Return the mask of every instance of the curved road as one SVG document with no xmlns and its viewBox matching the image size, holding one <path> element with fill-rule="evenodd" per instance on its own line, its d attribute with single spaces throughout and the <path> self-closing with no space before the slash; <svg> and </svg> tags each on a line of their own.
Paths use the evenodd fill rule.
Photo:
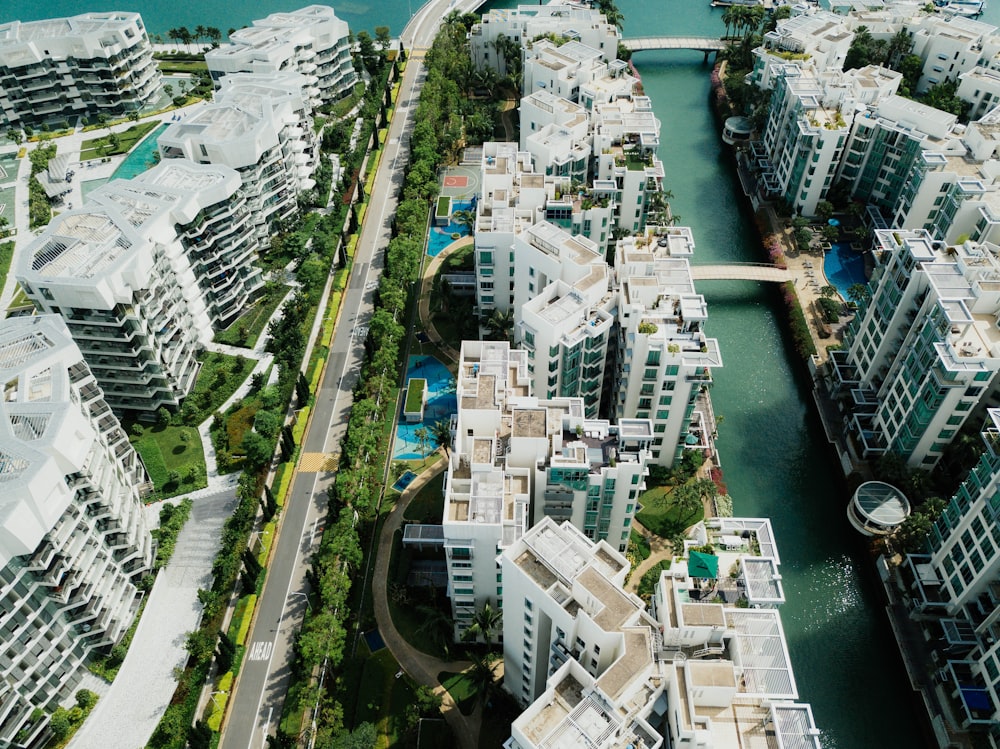
<svg viewBox="0 0 1000 749">
<path fill-rule="evenodd" d="M 326 469 L 334 465 L 352 404 L 352 389 L 360 373 L 364 341 L 383 262 L 382 253 L 391 236 L 391 227 L 408 152 L 406 146 L 412 124 L 410 115 L 417 102 L 425 73 L 420 60 L 436 34 L 441 18 L 452 10 L 471 11 L 481 4 L 480 0 L 431 0 L 411 19 L 401 37 L 412 58 L 403 75 L 396 108 L 373 187 L 371 203 L 360 234 L 351 275 L 335 327 L 328 361 L 302 445 L 302 458 L 287 499 L 266 582 L 247 644 L 247 650 L 230 703 L 220 745 L 221 749 L 265 749 L 268 735 L 274 735 L 290 680 L 294 635 L 301 627 L 306 605 L 306 571 L 321 534 L 326 512 L 326 488 L 333 483 L 334 473 Z"/>
</svg>

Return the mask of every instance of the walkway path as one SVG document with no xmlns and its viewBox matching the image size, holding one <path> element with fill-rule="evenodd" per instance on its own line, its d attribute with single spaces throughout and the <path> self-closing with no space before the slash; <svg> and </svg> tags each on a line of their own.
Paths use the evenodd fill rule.
<svg viewBox="0 0 1000 749">
<path fill-rule="evenodd" d="M 149 596 L 144 613 L 122 666 L 110 689 L 99 701 L 85 723 L 68 745 L 70 749 L 135 749 L 146 745 L 170 702 L 176 688 L 175 669 L 183 668 L 188 656 L 185 646 L 187 633 L 198 629 L 202 608 L 197 597 L 199 588 L 210 588 L 212 580 L 212 564 L 219 547 L 222 525 L 232 512 L 235 492 L 227 489 L 195 503 L 191 516 L 178 537 L 172 561 L 158 576 Z"/>
<path fill-rule="evenodd" d="M 649 557 L 641 562 L 632 572 L 625 587 L 626 591 L 636 593 L 640 582 L 644 574 L 662 561 L 672 559 L 674 553 L 671 545 L 668 540 L 663 538 L 648 530 L 638 520 L 633 520 L 632 526 L 633 530 L 646 538 L 650 545 L 651 553 Z"/>
<path fill-rule="evenodd" d="M 425 330 L 430 341 L 455 362 L 459 360 L 460 352 L 446 344 L 434 324 L 430 308 L 431 293 L 434 279 L 445 259 L 454 252 L 473 243 L 473 237 L 467 236 L 455 241 L 424 265 L 424 269 L 418 304 L 418 311 L 419 319 Z"/>
<path fill-rule="evenodd" d="M 481 710 L 477 710 L 469 717 L 461 713 L 452 697 L 436 678 L 441 671 L 461 672 L 471 667 L 472 663 L 468 661 L 445 662 L 418 650 L 409 644 L 397 630 L 390 614 L 386 584 L 395 533 L 401 527 L 406 508 L 422 487 L 440 476 L 446 465 L 446 461 L 439 461 L 418 476 L 405 490 L 384 523 L 380 534 L 373 581 L 375 614 L 379 631 L 385 644 L 404 670 L 419 683 L 430 686 L 442 697 L 442 712 L 453 732 L 458 746 L 464 749 L 477 749 L 481 721 Z"/>
</svg>

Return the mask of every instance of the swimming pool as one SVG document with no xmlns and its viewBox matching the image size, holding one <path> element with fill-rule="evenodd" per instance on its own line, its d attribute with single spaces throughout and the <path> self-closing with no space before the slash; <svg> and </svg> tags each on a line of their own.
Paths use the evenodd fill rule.
<svg viewBox="0 0 1000 749">
<path fill-rule="evenodd" d="M 407 423 L 401 418 L 397 426 L 393 455 L 394 460 L 416 460 L 430 454 L 438 446 L 433 441 L 422 445 L 416 431 L 423 428 L 429 431 L 435 423 L 457 412 L 456 382 L 448 369 L 434 357 L 423 355 L 411 355 L 408 362 L 407 379 L 418 377 L 426 379 L 428 394 L 422 422 L 416 423 Z"/>
<path fill-rule="evenodd" d="M 124 160 L 116 169 L 110 179 L 131 179 L 146 171 L 157 163 L 154 155 L 158 150 L 158 137 L 169 127 L 169 123 L 165 123 L 157 128 L 139 143 L 129 152 Z"/>
<path fill-rule="evenodd" d="M 457 234 L 464 236 L 468 236 L 470 232 L 467 226 L 451 222 L 446 226 L 432 226 L 429 233 L 427 247 L 427 255 L 435 257 L 450 244 L 457 240 L 451 236 Z M 454 199 L 452 203 L 452 216 L 457 211 L 466 211 L 472 209 L 473 201 Z"/>
<path fill-rule="evenodd" d="M 847 242 L 832 243 L 831 250 L 825 254 L 824 263 L 824 273 L 828 283 L 836 287 L 842 298 L 846 301 L 850 299 L 848 291 L 852 285 L 867 283 L 864 258 L 863 254 L 854 250 L 851 243 Z"/>
</svg>

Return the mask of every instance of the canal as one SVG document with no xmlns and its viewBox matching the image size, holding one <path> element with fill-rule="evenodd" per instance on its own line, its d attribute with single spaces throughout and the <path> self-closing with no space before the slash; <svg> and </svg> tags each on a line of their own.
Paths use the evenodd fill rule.
<svg viewBox="0 0 1000 749">
<path fill-rule="evenodd" d="M 809 381 L 788 338 L 783 334 L 784 313 L 777 289 L 749 282 L 704 282 L 698 285 L 709 304 L 708 332 L 719 339 L 725 367 L 716 371 L 712 395 L 716 413 L 723 416 L 718 444 L 726 482 L 738 515 L 770 517 L 775 529 L 787 602 L 780 609 L 802 701 L 811 702 L 825 749 L 921 747 L 911 708 L 909 688 L 878 596 L 845 515 L 846 498 L 839 470 L 833 463 L 811 401 Z M 696 243 L 695 262 L 763 261 L 752 214 L 746 209 L 726 147 L 720 142 L 709 104 L 709 68 L 700 52 L 641 52 L 634 60 L 662 125 L 659 153 L 681 225 L 691 225 Z M 658 35 L 719 36 L 723 31 L 721 9 L 711 8 L 707 0 L 618 0 L 625 19 L 623 36 Z"/>
</svg>

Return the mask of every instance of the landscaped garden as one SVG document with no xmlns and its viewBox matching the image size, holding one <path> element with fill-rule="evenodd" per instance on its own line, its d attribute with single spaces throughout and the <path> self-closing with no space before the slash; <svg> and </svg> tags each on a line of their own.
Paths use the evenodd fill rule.
<svg viewBox="0 0 1000 749">
<path fill-rule="evenodd" d="M 225 329 L 217 332 L 214 337 L 215 342 L 222 344 L 250 349 L 254 348 L 268 321 L 289 291 L 289 287 L 282 283 L 269 283 L 265 285 L 263 295 L 252 308 L 246 311 Z"/>
<path fill-rule="evenodd" d="M 157 121 L 150 121 L 136 124 L 121 133 L 115 133 L 111 132 L 106 136 L 84 141 L 81 146 L 80 160 L 84 161 L 126 153 L 132 149 L 138 142 L 161 123 Z"/>
<path fill-rule="evenodd" d="M 132 428 L 132 443 L 142 459 L 156 492 L 154 499 L 162 499 L 193 491 L 206 486 L 206 472 L 204 455 L 197 428 L 187 426 L 157 425 L 146 428 L 136 423 Z"/>
</svg>

